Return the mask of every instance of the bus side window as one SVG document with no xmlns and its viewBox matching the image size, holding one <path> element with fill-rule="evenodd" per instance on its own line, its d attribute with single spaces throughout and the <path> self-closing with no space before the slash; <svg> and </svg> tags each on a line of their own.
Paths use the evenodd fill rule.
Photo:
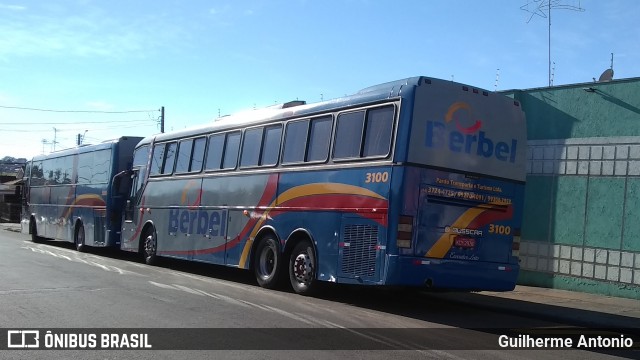
<svg viewBox="0 0 640 360">
<path fill-rule="evenodd" d="M 204 154 L 206 146 L 206 137 L 202 137 L 194 140 L 193 150 L 192 153 L 191 160 L 189 168 L 189 172 L 200 172 L 203 166 Z"/>
<path fill-rule="evenodd" d="M 363 151 L 362 157 L 385 156 L 389 154 L 393 129 L 394 107 L 392 106 L 387 106 L 383 107 L 367 110 L 366 128 Z"/>
<path fill-rule="evenodd" d="M 192 153 L 193 145 L 193 139 L 187 139 L 189 140 L 180 141 L 178 150 L 177 161 L 175 167 L 175 173 L 184 173 L 189 172 L 189 167 Z"/>
<path fill-rule="evenodd" d="M 364 124 L 364 111 L 358 111 L 356 112 L 340 114 L 337 120 L 333 158 L 337 159 L 358 158 L 360 157 L 362 137 Z"/>
<path fill-rule="evenodd" d="M 175 141 L 170 143 L 164 143 L 155 145 L 154 147 L 151 165 L 150 175 L 161 175 L 159 174 L 167 175 L 173 173 L 174 165 L 176 157 L 177 144 Z"/>
<path fill-rule="evenodd" d="M 209 137 L 209 144 L 206 158 L 205 169 L 208 170 L 217 170 L 221 169 L 223 149 L 224 149 L 225 134 L 214 134 Z"/>
<path fill-rule="evenodd" d="M 54 178 L 53 159 L 44 159 L 42 163 L 44 185 L 49 185 L 53 184 Z"/>
<path fill-rule="evenodd" d="M 168 144 L 167 145 L 166 153 L 165 157 L 162 170 L 162 174 L 169 174 L 173 173 L 175 160 L 176 158 L 177 142 L 173 142 Z"/>
<path fill-rule="evenodd" d="M 42 165 L 42 161 L 38 161 L 40 162 L 34 162 L 31 170 L 30 175 L 31 186 L 39 186 L 44 185 L 44 177 Z"/>
<path fill-rule="evenodd" d="M 324 161 L 327 159 L 329 150 L 332 126 L 332 116 L 318 118 L 312 120 L 308 143 L 307 153 L 305 161 L 309 162 L 316 161 Z"/>
<path fill-rule="evenodd" d="M 263 166 L 271 166 L 277 164 L 280 151 L 281 138 L 282 132 L 282 125 L 277 125 L 275 126 L 270 126 L 265 128 L 264 134 L 264 138 L 262 146 L 260 165 Z"/>
<path fill-rule="evenodd" d="M 64 184 L 71 184 L 75 183 L 75 178 L 74 180 L 72 176 L 73 168 L 73 157 L 76 155 L 71 155 L 64 157 L 63 166 L 63 174 L 62 178 Z"/>
<path fill-rule="evenodd" d="M 222 166 L 223 169 L 235 169 L 237 164 L 239 147 L 240 145 L 240 132 L 235 132 L 231 133 L 227 133 L 226 142 L 224 152 L 224 158 Z"/>
<path fill-rule="evenodd" d="M 301 121 L 293 121 L 288 123 L 286 127 L 283 154 L 283 163 L 295 163 L 304 161 L 305 151 L 307 140 L 309 120 L 303 120 Z"/>
<path fill-rule="evenodd" d="M 150 175 L 157 175 L 162 173 L 162 167 L 163 163 L 166 144 L 162 143 L 164 144 L 159 144 L 155 145 L 153 149 L 153 153 L 151 163 Z"/>
<path fill-rule="evenodd" d="M 250 167 L 257 166 L 259 162 L 260 151 L 262 142 L 263 127 L 246 130 L 242 147 L 242 151 L 240 161 L 240 166 L 244 168 L 245 167 Z"/>
<path fill-rule="evenodd" d="M 199 172 L 202 170 L 202 166 L 206 142 L 206 138 L 202 137 L 195 139 L 191 139 L 180 141 L 178 149 L 178 154 L 175 167 L 175 173 L 190 173 Z"/>
</svg>

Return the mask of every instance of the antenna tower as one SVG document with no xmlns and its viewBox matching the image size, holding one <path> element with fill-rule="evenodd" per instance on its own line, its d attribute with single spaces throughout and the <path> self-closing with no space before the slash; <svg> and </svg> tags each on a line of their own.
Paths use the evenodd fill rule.
<svg viewBox="0 0 640 360">
<path fill-rule="evenodd" d="M 520 9 L 528 12 L 531 14 L 527 21 L 528 24 L 535 15 L 548 19 L 548 74 L 549 86 L 552 86 L 553 81 L 552 76 L 551 45 L 551 10 L 554 9 L 569 10 L 581 12 L 587 11 L 581 5 L 580 0 L 577 1 L 578 6 L 565 4 L 563 0 L 527 0 L 526 4 L 520 7 Z"/>
<path fill-rule="evenodd" d="M 613 70 L 613 69 L 614 53 L 611 53 L 611 65 L 610 69 Z"/>
</svg>

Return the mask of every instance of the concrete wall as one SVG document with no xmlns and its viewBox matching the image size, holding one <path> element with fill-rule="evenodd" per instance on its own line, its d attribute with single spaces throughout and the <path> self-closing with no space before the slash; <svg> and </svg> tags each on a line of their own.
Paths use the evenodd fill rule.
<svg viewBox="0 0 640 360">
<path fill-rule="evenodd" d="M 521 103 L 528 119 L 528 156 L 524 222 L 522 231 L 520 284 L 558 288 L 640 299 L 640 78 L 605 82 L 507 92 Z"/>
</svg>

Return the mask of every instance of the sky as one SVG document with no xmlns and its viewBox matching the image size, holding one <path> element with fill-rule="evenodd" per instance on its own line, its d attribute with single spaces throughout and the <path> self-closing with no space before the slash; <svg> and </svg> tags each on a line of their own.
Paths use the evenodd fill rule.
<svg viewBox="0 0 640 360">
<path fill-rule="evenodd" d="M 208 123 L 220 116 L 298 99 L 312 103 L 348 95 L 373 85 L 418 75 L 446 79 L 493 91 L 544 87 L 549 85 L 549 48 L 551 52 L 553 86 L 590 82 L 611 66 L 613 56 L 614 79 L 640 77 L 640 27 L 637 18 L 640 13 L 640 1 L 632 0 L 267 0 L 199 0 L 181 1 L 159 0 L 75 0 L 43 1 L 0 0 L 0 156 L 29 157 L 75 146 L 79 133 L 85 145 L 123 136 L 149 136 L 159 132 L 160 107 L 165 108 L 165 132 Z M 551 7 L 551 39 L 549 47 L 548 3 Z"/>
</svg>

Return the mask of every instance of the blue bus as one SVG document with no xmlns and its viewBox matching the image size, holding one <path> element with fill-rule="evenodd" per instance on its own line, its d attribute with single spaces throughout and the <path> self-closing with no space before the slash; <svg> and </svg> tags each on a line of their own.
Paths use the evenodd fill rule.
<svg viewBox="0 0 640 360">
<path fill-rule="evenodd" d="M 27 163 L 24 177 L 23 206 L 21 224 L 22 233 L 31 235 L 33 241 L 38 242 L 44 238 L 74 242 L 78 251 L 83 251 L 85 246 L 98 247 L 120 247 L 120 231 L 125 198 L 129 195 L 130 178 L 125 175 L 131 167 L 133 150 L 142 137 L 122 137 L 95 145 L 88 145 L 37 156 Z"/>
<path fill-rule="evenodd" d="M 288 281 L 298 294 L 312 294 L 321 282 L 419 287 L 441 289 L 509 291 L 514 288 L 519 269 L 518 256 L 525 178 L 526 136 L 525 117 L 518 102 L 502 95 L 458 83 L 426 77 L 414 77 L 370 87 L 343 98 L 311 104 L 298 101 L 223 117 L 203 126 L 144 138 L 135 149 L 131 192 L 124 212 L 122 249 L 141 253 L 150 265 L 160 256 L 191 260 L 252 270 L 260 286 L 271 288 Z"/>
</svg>

